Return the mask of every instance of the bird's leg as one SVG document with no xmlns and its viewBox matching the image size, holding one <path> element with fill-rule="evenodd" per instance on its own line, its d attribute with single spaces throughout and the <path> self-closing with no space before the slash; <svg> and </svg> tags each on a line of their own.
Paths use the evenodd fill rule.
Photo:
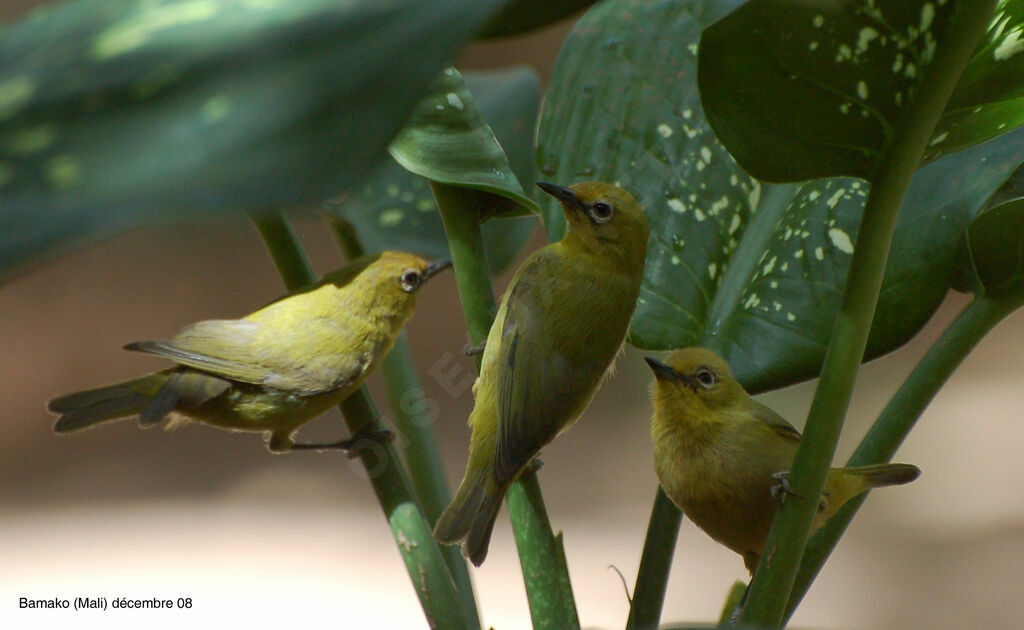
<svg viewBox="0 0 1024 630">
<path fill-rule="evenodd" d="M 537 473 L 543 466 L 543 461 L 538 457 L 534 457 L 530 462 L 524 469 L 524 473 L 533 474 Z"/>
<path fill-rule="evenodd" d="M 467 356 L 474 356 L 480 354 L 485 350 L 486 344 L 486 340 L 476 345 L 466 344 L 462 350 L 463 354 Z"/>
<path fill-rule="evenodd" d="M 750 582 L 748 582 L 740 599 L 736 606 L 730 615 L 727 623 L 729 627 L 736 627 L 738 624 L 746 603 L 750 589 Z"/>
<path fill-rule="evenodd" d="M 785 497 L 790 495 L 802 500 L 804 498 L 794 490 L 789 482 L 790 471 L 781 471 L 772 474 L 772 478 L 777 481 L 769 489 L 772 499 L 780 502 L 785 500 Z"/>
<path fill-rule="evenodd" d="M 394 433 L 385 429 L 374 429 L 356 434 L 349 438 L 340 440 L 336 442 L 320 443 L 299 443 L 291 442 L 287 445 L 275 444 L 275 436 L 271 438 L 269 449 L 275 452 L 304 451 L 317 451 L 340 450 L 346 452 L 350 458 L 356 457 L 361 449 L 366 448 L 365 441 L 369 440 L 375 443 L 382 444 L 392 441 L 395 437 Z"/>
</svg>

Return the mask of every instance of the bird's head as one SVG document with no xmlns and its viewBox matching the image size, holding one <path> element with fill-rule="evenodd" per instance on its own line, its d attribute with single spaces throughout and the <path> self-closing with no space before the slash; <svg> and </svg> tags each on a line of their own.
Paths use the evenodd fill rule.
<svg viewBox="0 0 1024 630">
<path fill-rule="evenodd" d="M 568 224 L 567 238 L 577 239 L 585 248 L 602 253 L 614 252 L 621 262 L 643 265 L 649 231 L 644 210 L 631 194 L 616 185 L 603 182 L 581 182 L 568 187 L 545 183 L 537 183 L 540 188 L 561 202 Z"/>
<path fill-rule="evenodd" d="M 735 380 L 726 361 L 712 351 L 700 346 L 675 350 L 663 361 L 650 357 L 644 357 L 655 376 L 653 391 L 656 406 L 663 404 L 701 405 L 710 410 L 723 410 L 742 402 L 747 396 L 741 385 Z"/>
</svg>

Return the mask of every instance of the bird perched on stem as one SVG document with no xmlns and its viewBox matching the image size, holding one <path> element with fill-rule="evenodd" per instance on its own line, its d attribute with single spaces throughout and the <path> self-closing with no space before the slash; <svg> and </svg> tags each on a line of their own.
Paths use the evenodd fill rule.
<svg viewBox="0 0 1024 630">
<path fill-rule="evenodd" d="M 430 262 L 408 253 L 386 252 L 357 259 L 308 288 L 298 290 L 239 320 L 206 320 L 186 327 L 169 340 L 132 342 L 124 348 L 173 360 L 178 366 L 113 385 L 61 396 L 48 402 L 49 411 L 62 414 L 54 426 L 57 433 L 77 431 L 105 421 L 138 415 L 140 427 L 152 427 L 170 414 L 172 426 L 182 420 L 191 420 L 231 430 L 267 432 L 271 452 L 324 448 L 347 449 L 355 440 L 326 444 L 296 444 L 291 436 L 301 425 L 335 405 L 355 391 L 392 346 L 403 325 L 413 314 L 418 289 L 433 275 L 450 265 L 450 260 Z"/>
<path fill-rule="evenodd" d="M 465 539 L 463 551 L 477 567 L 485 560 L 492 529 L 508 486 L 530 465 L 541 448 L 572 424 L 585 409 L 624 341 L 642 281 L 648 230 L 643 210 L 630 194 L 613 184 L 588 182 L 566 187 L 543 183 L 537 185 L 561 202 L 569 228 L 562 240 L 534 252 L 519 268 L 505 294 L 486 341 L 480 375 L 474 387 L 475 405 L 468 421 L 472 429 L 469 460 L 460 488 L 436 525 L 434 535 L 439 542 L 452 543 Z"/>
<path fill-rule="evenodd" d="M 788 477 L 801 436 L 799 432 L 778 414 L 749 396 L 734 378 L 726 362 L 711 350 L 696 347 L 676 350 L 663 362 L 649 357 L 645 359 L 654 372 L 652 433 L 656 473 L 666 494 L 686 516 L 718 542 L 741 555 L 751 575 L 755 571 L 779 501 L 789 492 Z M 848 468 L 834 468 L 829 471 L 812 531 L 819 529 L 846 501 L 872 488 L 909 483 L 920 475 L 918 467 L 905 464 L 881 464 Z"/>
</svg>

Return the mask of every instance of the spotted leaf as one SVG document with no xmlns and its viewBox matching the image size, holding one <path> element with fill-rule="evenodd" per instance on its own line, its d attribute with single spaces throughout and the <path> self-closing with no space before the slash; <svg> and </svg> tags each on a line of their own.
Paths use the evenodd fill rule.
<svg viewBox="0 0 1024 630">
<path fill-rule="evenodd" d="M 818 374 L 837 311 L 869 184 L 860 179 L 838 178 L 786 185 L 761 183 L 745 174 L 713 136 L 697 96 L 696 44 L 702 28 L 736 5 L 730 2 L 636 1 L 598 4 L 577 25 L 559 57 L 541 116 L 538 157 L 544 177 L 561 184 L 588 178 L 618 182 L 636 195 L 647 211 L 651 230 L 644 284 L 630 330 L 630 342 L 641 348 L 663 350 L 695 344 L 710 345 L 729 360 L 744 384 L 754 392 L 787 385 Z M 1024 132 L 1017 132 L 935 162 L 917 173 L 903 209 L 867 352 L 874 357 L 907 341 L 930 316 L 948 291 L 963 245 L 964 228 L 985 201 L 1024 160 Z M 564 230 L 558 208 L 541 203 L 551 238 L 557 238 Z"/>
<path fill-rule="evenodd" d="M 1024 0 L 1001 0 L 985 37 L 966 68 L 934 132 L 925 157 L 932 159 L 989 138 L 1024 124 Z"/>
<path fill-rule="evenodd" d="M 487 124 L 460 74 L 449 66 L 434 82 L 428 95 L 418 104 L 408 122 L 389 147 L 392 157 L 410 172 L 438 183 L 469 188 L 493 194 L 508 201 L 487 209 L 489 213 L 515 216 L 536 212 L 536 203 L 526 195 L 493 131 Z"/>
<path fill-rule="evenodd" d="M 888 143 L 896 134 L 912 96 L 919 87 L 956 10 L 973 11 L 972 0 L 878 0 L 836 1 L 752 0 L 706 30 L 701 42 L 698 80 L 710 124 L 741 165 L 754 176 L 771 181 L 796 181 L 838 175 L 871 178 Z M 1020 107 L 1024 63 L 995 60 L 996 51 L 1005 56 L 1017 47 L 1010 40 L 1011 30 L 980 50 L 971 70 L 973 79 L 965 73 L 959 96 L 951 99 L 951 110 L 938 126 L 928 159 L 973 144 L 1024 122 Z M 1018 25 L 1021 17 L 1017 6 L 1005 19 Z"/>
<path fill-rule="evenodd" d="M 361 182 L 386 155 L 385 148 L 455 49 L 499 7 L 502 0 L 458 0 L 442 3 L 426 0 L 288 0 L 79 0 L 44 9 L 3 31 L 0 41 L 0 205 L 4 228 L 0 233 L 0 273 L 57 247 L 95 240 L 140 223 L 321 200 Z"/>
<path fill-rule="evenodd" d="M 353 225 L 363 245 L 372 252 L 393 247 L 431 257 L 448 256 L 448 247 L 443 225 L 427 180 L 409 172 L 392 159 L 378 169 L 368 183 L 339 204 L 331 204 L 325 209 L 329 214 L 341 217 Z M 539 81 L 535 73 L 525 67 L 498 72 L 464 75 L 468 92 L 459 89 L 464 105 L 472 97 L 484 121 L 488 121 L 517 179 L 530 187 L 534 178 L 533 147 L 533 130 L 539 106 Z M 536 226 L 536 218 L 528 217 L 496 219 L 485 223 L 482 228 L 492 272 L 504 269 L 517 255 Z"/>
</svg>

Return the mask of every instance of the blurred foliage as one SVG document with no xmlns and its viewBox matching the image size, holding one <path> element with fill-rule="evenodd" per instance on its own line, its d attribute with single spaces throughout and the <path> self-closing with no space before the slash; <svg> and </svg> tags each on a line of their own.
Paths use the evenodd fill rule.
<svg viewBox="0 0 1024 630">
<path fill-rule="evenodd" d="M 14 267 L 75 244 L 89 243 L 143 223 L 320 201 L 359 184 L 386 157 L 386 147 L 453 52 L 503 3 L 499 0 L 413 0 L 375 1 L 294 0 L 286 2 L 223 0 L 79 0 L 44 9 L 0 32 L 0 205 L 5 229 L 0 232 L 0 274 L 9 274 Z"/>
</svg>

